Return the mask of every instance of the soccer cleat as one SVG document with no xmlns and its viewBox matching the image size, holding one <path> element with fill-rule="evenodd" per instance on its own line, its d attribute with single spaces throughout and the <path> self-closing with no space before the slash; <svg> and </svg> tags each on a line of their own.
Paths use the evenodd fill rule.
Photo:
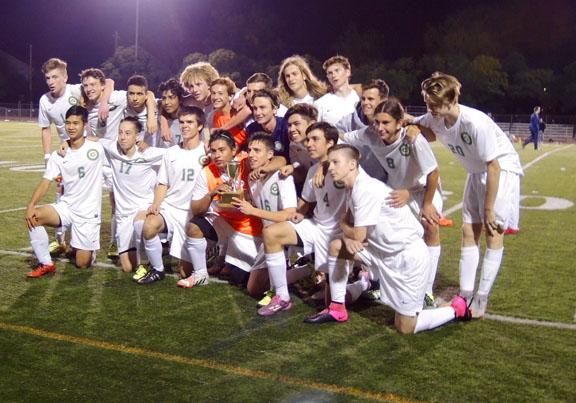
<svg viewBox="0 0 576 403">
<path fill-rule="evenodd" d="M 144 277 L 145 277 L 148 272 L 148 270 L 145 265 L 140 264 L 136 269 L 135 273 L 132 277 L 132 278 L 134 281 L 138 281 Z"/>
<path fill-rule="evenodd" d="M 451 303 L 451 305 L 455 312 L 455 319 L 465 321 L 469 321 L 472 317 L 471 312 L 465 298 L 459 295 L 454 297 Z"/>
<path fill-rule="evenodd" d="M 477 319 L 483 319 L 486 312 L 488 298 L 487 296 L 483 296 L 476 294 L 472 301 L 470 305 L 470 309 L 472 318 Z"/>
<path fill-rule="evenodd" d="M 423 305 L 423 309 L 432 309 L 437 307 L 437 306 L 434 295 L 429 293 L 425 293 L 424 303 Z"/>
<path fill-rule="evenodd" d="M 509 228 L 508 228 L 504 231 L 504 235 L 517 235 L 519 233 L 519 229 Z"/>
<path fill-rule="evenodd" d="M 192 287 L 207 285 L 209 282 L 209 275 L 200 273 L 192 273 L 188 278 L 182 279 L 177 282 L 177 286 L 183 288 L 194 288 Z"/>
<path fill-rule="evenodd" d="M 117 245 L 116 243 L 111 243 L 108 250 L 107 255 L 108 258 L 112 260 L 114 259 L 118 259 L 119 257 L 119 255 Z"/>
<path fill-rule="evenodd" d="M 453 220 L 447 217 L 441 217 L 438 221 L 439 226 L 444 227 L 453 227 L 454 223 Z"/>
<path fill-rule="evenodd" d="M 62 244 L 56 240 L 52 241 L 49 245 L 49 252 L 51 256 L 58 256 L 61 254 L 65 253 L 67 248 L 65 244 Z"/>
<path fill-rule="evenodd" d="M 56 267 L 54 263 L 46 264 L 39 263 L 35 266 L 33 270 L 28 273 L 27 272 L 27 277 L 30 278 L 38 278 L 43 276 L 47 274 L 54 274 L 56 271 Z"/>
<path fill-rule="evenodd" d="M 292 300 L 285 301 L 281 299 L 279 295 L 275 295 L 272 299 L 269 304 L 259 309 L 257 312 L 260 316 L 270 316 L 274 315 L 279 312 L 284 311 L 291 309 L 292 305 Z"/>
<path fill-rule="evenodd" d="M 270 290 L 265 292 L 263 297 L 257 304 L 257 308 L 261 308 L 268 305 L 272 300 L 273 296 L 274 298 L 275 292 L 272 290 Z"/>
<path fill-rule="evenodd" d="M 158 271 L 154 269 L 152 269 L 143 277 L 139 280 L 137 282 L 138 284 L 143 285 L 152 284 L 152 283 L 160 281 L 164 279 L 165 275 L 166 274 L 162 271 Z"/>
<path fill-rule="evenodd" d="M 343 304 L 339 304 L 331 303 L 329 307 L 325 309 L 318 313 L 308 317 L 304 321 L 305 323 L 316 324 L 320 324 L 332 322 L 346 322 L 348 319 L 348 314 L 346 309 Z"/>
</svg>

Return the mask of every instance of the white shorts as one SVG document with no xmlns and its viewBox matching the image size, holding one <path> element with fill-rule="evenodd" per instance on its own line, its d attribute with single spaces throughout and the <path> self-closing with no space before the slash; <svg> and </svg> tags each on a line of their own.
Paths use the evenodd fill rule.
<svg viewBox="0 0 576 403">
<path fill-rule="evenodd" d="M 186 237 L 186 226 L 191 217 L 188 210 L 178 209 L 162 202 L 160 209 L 160 214 L 163 218 L 166 226 L 166 232 L 161 235 L 161 240 L 170 242 L 170 255 L 178 259 L 182 259 L 190 261 L 185 245 Z"/>
<path fill-rule="evenodd" d="M 142 211 L 146 211 L 147 207 L 143 207 L 142 209 L 137 211 L 132 214 L 122 215 L 117 214 L 113 217 L 116 222 L 116 241 L 118 249 L 120 254 L 129 250 L 135 248 L 134 227 L 134 220 L 137 215 Z"/>
<path fill-rule="evenodd" d="M 342 237 L 342 233 L 338 225 L 332 228 L 319 226 L 311 219 L 305 219 L 296 224 L 289 221 L 302 241 L 303 244 L 304 256 L 314 252 L 315 270 L 328 273 L 327 261 L 330 242 L 334 239 Z"/>
<path fill-rule="evenodd" d="M 218 237 L 218 243 L 226 242 L 226 246 L 225 262 L 235 266 L 249 273 L 255 264 L 259 249 L 262 243 L 261 238 L 242 233 L 234 230 L 230 224 L 223 218 L 216 214 L 206 214 L 204 218 L 210 223 L 216 232 Z"/>
<path fill-rule="evenodd" d="M 498 191 L 496 197 L 494 208 L 496 219 L 504 228 L 517 228 L 518 224 L 519 210 L 520 175 L 507 171 L 501 171 L 500 174 Z M 483 223 L 484 219 L 484 205 L 486 189 L 486 181 L 487 173 L 479 173 L 477 174 L 468 174 L 465 187 L 463 205 L 463 222 L 471 224 L 476 223 Z"/>
<path fill-rule="evenodd" d="M 422 190 L 411 192 L 411 199 L 408 204 L 413 213 L 419 218 L 421 211 L 423 204 L 425 193 L 425 189 Z M 443 201 L 442 197 L 441 192 L 437 189 L 433 197 L 433 205 L 438 213 L 438 214 L 442 215 L 443 209 Z"/>
<path fill-rule="evenodd" d="M 100 222 L 91 221 L 79 216 L 70 210 L 68 204 L 60 201 L 59 203 L 51 204 L 59 215 L 62 227 L 66 229 L 70 228 L 70 245 L 76 249 L 90 251 L 95 251 L 100 249 L 100 244 L 99 240 L 100 232 Z"/>
<path fill-rule="evenodd" d="M 401 314 L 408 316 L 415 316 L 422 310 L 429 268 L 429 253 L 426 245 L 423 240 L 419 240 L 404 250 L 392 256 L 387 256 L 368 246 L 356 255 L 362 259 L 362 262 L 378 275 L 380 281 L 381 301 Z"/>
</svg>

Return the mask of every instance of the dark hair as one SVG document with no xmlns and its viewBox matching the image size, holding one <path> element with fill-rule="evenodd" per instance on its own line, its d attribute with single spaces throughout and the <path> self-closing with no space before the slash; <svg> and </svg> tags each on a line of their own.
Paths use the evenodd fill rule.
<svg viewBox="0 0 576 403">
<path fill-rule="evenodd" d="M 205 115 L 202 109 L 198 107 L 194 106 L 182 106 L 179 110 L 178 115 L 178 119 L 180 116 L 187 115 L 194 115 L 196 118 L 199 125 L 204 126 L 205 120 Z"/>
<path fill-rule="evenodd" d="M 81 117 L 83 122 L 87 124 L 88 118 L 88 113 L 87 109 L 81 106 L 77 105 L 72 105 L 67 111 L 64 118 L 68 118 L 70 116 L 79 116 Z"/>
<path fill-rule="evenodd" d="M 247 143 L 249 144 L 255 141 L 258 141 L 264 144 L 267 149 L 273 151 L 275 150 L 275 146 L 274 141 L 270 135 L 264 132 L 260 131 L 253 133 L 249 138 Z"/>
<path fill-rule="evenodd" d="M 127 87 L 131 85 L 134 85 L 143 87 L 148 88 L 148 82 L 146 78 L 144 76 L 140 75 L 132 75 L 127 81 Z"/>
<path fill-rule="evenodd" d="M 309 122 L 317 120 L 318 116 L 318 112 L 317 108 L 310 104 L 306 103 L 299 103 L 301 104 L 296 104 L 289 108 L 285 114 L 283 118 L 287 121 L 289 117 L 296 114 L 302 116 L 305 120 Z"/>
<path fill-rule="evenodd" d="M 261 82 L 265 84 L 267 89 L 268 87 L 270 90 L 273 86 L 273 82 L 271 78 L 271 77 L 264 73 L 255 73 L 249 77 L 246 82 L 246 84 Z"/>
<path fill-rule="evenodd" d="M 332 141 L 335 146 L 338 141 L 339 137 L 339 133 L 337 129 L 332 125 L 326 122 L 316 122 L 307 127 L 306 133 L 307 135 L 314 130 L 321 130 L 323 133 L 326 141 Z"/>
<path fill-rule="evenodd" d="M 355 147 L 351 145 L 347 144 L 337 144 L 329 148 L 328 153 L 330 153 L 342 150 L 346 152 L 349 158 L 355 160 L 358 164 L 360 160 L 360 154 L 359 150 Z"/>
<path fill-rule="evenodd" d="M 386 113 L 395 119 L 399 120 L 403 119 L 404 115 L 404 109 L 402 105 L 398 99 L 394 97 L 389 97 L 386 101 L 379 103 L 375 109 L 374 114 L 382 113 Z"/>
<path fill-rule="evenodd" d="M 140 133 L 143 129 L 143 127 L 141 123 L 138 119 L 138 118 L 131 116 L 129 116 L 122 119 L 120 123 L 127 122 L 133 123 L 137 130 L 137 133 Z"/>
<path fill-rule="evenodd" d="M 236 147 L 236 143 L 232 134 L 225 130 L 217 130 L 211 134 L 209 142 L 209 146 L 214 142 L 218 140 L 222 140 L 226 142 L 232 150 Z"/>
<path fill-rule="evenodd" d="M 106 77 L 102 70 L 95 68 L 91 68 L 81 71 L 80 76 L 81 81 L 82 81 L 86 78 L 91 77 L 96 79 L 99 80 L 102 85 L 104 85 Z"/>
<path fill-rule="evenodd" d="M 184 92 L 184 90 L 176 79 L 172 78 L 162 83 L 161 83 L 158 88 L 158 92 L 161 94 L 166 91 L 170 91 L 175 95 L 177 96 L 181 103 L 183 98 Z"/>
<path fill-rule="evenodd" d="M 266 89 L 264 89 L 256 91 L 252 97 L 252 104 L 256 98 L 261 97 L 267 98 L 271 100 L 272 105 L 275 109 L 279 107 L 279 101 L 277 96 L 274 91 Z"/>
<path fill-rule="evenodd" d="M 362 85 L 362 91 L 364 91 L 370 89 L 377 89 L 381 98 L 383 99 L 388 97 L 389 95 L 389 87 L 387 83 L 383 80 L 381 79 L 374 79 L 367 82 Z"/>
</svg>

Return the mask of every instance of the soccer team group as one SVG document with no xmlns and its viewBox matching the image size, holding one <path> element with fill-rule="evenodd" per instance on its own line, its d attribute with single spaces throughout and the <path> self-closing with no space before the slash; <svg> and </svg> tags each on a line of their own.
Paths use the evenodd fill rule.
<svg viewBox="0 0 576 403">
<path fill-rule="evenodd" d="M 383 79 L 374 79 L 357 88 L 350 83 L 351 65 L 345 56 L 333 56 L 322 64 L 328 84 L 316 78 L 304 58 L 295 55 L 282 61 L 276 88 L 268 74 L 254 73 L 241 89 L 205 61 L 186 66 L 179 79 L 170 79 L 159 86 L 156 99 L 144 76 L 133 75 L 126 84 L 126 91 L 114 89 L 116 84 L 95 67 L 82 71 L 79 85 L 68 84 L 67 63 L 54 57 L 42 65 L 49 91 L 40 98 L 39 115 L 46 168 L 25 213 L 32 247 L 39 263 L 27 276 L 32 279 L 57 271 L 50 252 L 68 249 L 77 267 L 89 268 L 99 247 L 103 187 L 109 190 L 112 212 L 110 256 L 116 252 L 123 271 L 132 272 L 135 283 L 145 285 L 165 279 L 163 248 L 180 264 L 178 287 L 191 288 L 207 285 L 210 275 L 234 275 L 259 302 L 258 315 L 274 316 L 293 307 L 288 286 L 312 275 L 323 279 L 325 308 L 304 320 L 309 323 L 347 322 L 347 306 L 376 285 L 381 301 L 395 310 L 395 329 L 404 334 L 433 329 L 455 319 L 482 318 L 502 261 L 504 232 L 518 230 L 519 190 L 522 171 L 517 152 L 503 131 L 484 113 L 458 103 L 461 86 L 455 77 L 437 72 L 422 82 L 421 91 L 429 113 L 415 118 L 406 113 L 398 99 L 389 96 L 389 88 Z M 464 192 L 459 294 L 447 305 L 434 304 L 433 287 L 441 252 L 439 228 L 443 222 L 439 168 L 429 142 L 438 138 L 456 157 L 468 173 Z M 58 183 L 56 203 L 38 206 L 53 181 Z M 486 241 L 479 283 L 475 291 L 482 233 Z M 55 126 L 61 142 L 52 152 L 51 124 Z M 51 244 L 45 226 L 56 227 L 56 240 Z"/>
</svg>

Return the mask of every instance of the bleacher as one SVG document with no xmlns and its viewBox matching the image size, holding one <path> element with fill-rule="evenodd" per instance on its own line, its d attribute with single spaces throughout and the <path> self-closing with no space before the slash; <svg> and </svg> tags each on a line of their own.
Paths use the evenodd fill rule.
<svg viewBox="0 0 576 403">
<path fill-rule="evenodd" d="M 563 143 L 574 142 L 576 141 L 574 137 L 575 133 L 574 125 L 566 124 L 556 124 L 548 123 L 544 132 L 544 137 L 543 141 L 548 142 L 559 142 Z M 517 138 L 525 139 L 525 138 L 530 136 L 529 123 L 507 122 L 496 122 L 502 130 L 513 135 Z"/>
</svg>

